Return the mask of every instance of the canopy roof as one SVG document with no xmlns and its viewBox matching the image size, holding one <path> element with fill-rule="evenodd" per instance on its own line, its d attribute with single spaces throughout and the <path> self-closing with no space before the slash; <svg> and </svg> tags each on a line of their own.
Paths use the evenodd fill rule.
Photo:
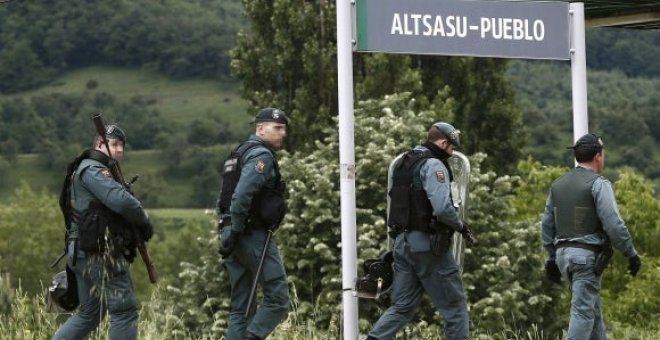
<svg viewBox="0 0 660 340">
<path fill-rule="evenodd" d="M 585 10 L 586 27 L 609 26 L 643 29 L 656 29 L 660 28 L 660 1 L 656 0 L 584 0 Z M 569 1 L 573 3 L 578 1 Z"/>
</svg>

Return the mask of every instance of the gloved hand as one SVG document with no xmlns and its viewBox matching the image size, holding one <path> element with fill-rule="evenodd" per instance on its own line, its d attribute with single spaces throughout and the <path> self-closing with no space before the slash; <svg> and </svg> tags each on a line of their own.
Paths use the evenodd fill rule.
<svg viewBox="0 0 660 340">
<path fill-rule="evenodd" d="M 475 245 L 479 241 L 475 238 L 471 228 L 467 222 L 463 220 L 462 222 L 463 226 L 462 230 L 460 232 L 468 245 L 471 246 Z"/>
<path fill-rule="evenodd" d="M 150 240 L 152 237 L 154 232 L 152 223 L 148 222 L 147 224 L 140 227 L 139 230 L 142 241 L 146 242 Z"/>
<path fill-rule="evenodd" d="M 629 264 L 628 269 L 630 274 L 634 277 L 639 271 L 641 267 L 641 261 L 640 256 L 636 255 L 634 256 L 629 258 Z"/>
<path fill-rule="evenodd" d="M 223 259 L 229 256 L 233 252 L 241 233 L 232 230 L 231 227 L 226 227 L 222 230 L 221 239 L 221 243 L 219 252 L 222 256 Z"/>
<path fill-rule="evenodd" d="M 561 283 L 561 273 L 555 261 L 556 260 L 547 260 L 545 264 L 545 278 L 554 283 L 559 284 Z"/>
</svg>

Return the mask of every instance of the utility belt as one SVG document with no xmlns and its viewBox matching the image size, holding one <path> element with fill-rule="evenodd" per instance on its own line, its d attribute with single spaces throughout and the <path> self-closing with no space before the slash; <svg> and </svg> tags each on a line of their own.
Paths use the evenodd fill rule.
<svg viewBox="0 0 660 340">
<path fill-rule="evenodd" d="M 563 248 L 577 248 L 589 250 L 595 253 L 596 257 L 594 265 L 594 273 L 598 276 L 602 275 L 602 274 L 607 267 L 613 255 L 613 250 L 609 242 L 602 246 L 597 245 L 589 244 L 573 241 L 561 241 L 556 244 L 556 249 Z"/>
<path fill-rule="evenodd" d="M 253 216 L 249 216 L 245 223 L 244 233 L 248 234 L 254 230 L 268 230 L 271 226 L 262 220 Z M 223 216 L 219 225 L 218 235 L 220 235 L 222 228 L 227 227 L 231 227 L 231 218 L 228 214 Z"/>
<path fill-rule="evenodd" d="M 413 225 L 405 228 L 398 226 L 390 226 L 390 236 L 395 239 L 400 233 L 404 232 L 415 231 L 419 231 L 424 232 L 430 234 L 435 234 L 439 232 L 443 232 L 446 230 L 454 231 L 451 227 L 439 222 L 434 218 L 426 225 Z"/>
<path fill-rule="evenodd" d="M 577 248 L 589 250 L 595 253 L 600 253 L 603 248 L 601 246 L 597 245 L 589 244 L 573 241 L 560 241 L 556 244 L 555 248 L 559 249 L 560 248 Z"/>
</svg>

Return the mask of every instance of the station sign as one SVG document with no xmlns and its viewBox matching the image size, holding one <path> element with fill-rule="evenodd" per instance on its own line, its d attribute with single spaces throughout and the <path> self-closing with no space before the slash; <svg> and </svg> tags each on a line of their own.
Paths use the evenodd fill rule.
<svg viewBox="0 0 660 340">
<path fill-rule="evenodd" d="M 355 6 L 356 36 L 356 51 L 416 54 L 447 55 L 566 60 L 570 59 L 569 10 L 569 2 L 515 1 L 429 0 L 356 0 Z"/>
</svg>

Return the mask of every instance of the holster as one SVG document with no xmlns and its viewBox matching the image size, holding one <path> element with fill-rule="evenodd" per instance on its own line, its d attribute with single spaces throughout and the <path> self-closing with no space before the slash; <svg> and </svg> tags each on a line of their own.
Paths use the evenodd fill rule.
<svg viewBox="0 0 660 340">
<path fill-rule="evenodd" d="M 431 242 L 431 250 L 434 255 L 439 256 L 443 255 L 450 249 L 452 237 L 454 232 L 454 230 L 450 228 L 446 227 L 437 228 L 435 232 L 430 236 Z"/>
<path fill-rule="evenodd" d="M 611 244 L 607 243 L 602 247 L 600 252 L 597 253 L 594 268 L 594 273 L 598 276 L 602 275 L 602 274 L 607 267 L 613 255 L 613 250 Z"/>
</svg>

